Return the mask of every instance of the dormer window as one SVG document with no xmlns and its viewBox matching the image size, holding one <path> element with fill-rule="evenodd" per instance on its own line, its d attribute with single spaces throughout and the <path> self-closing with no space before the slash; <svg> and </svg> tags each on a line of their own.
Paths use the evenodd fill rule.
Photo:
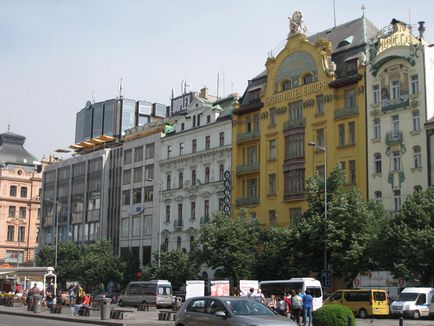
<svg viewBox="0 0 434 326">
<path fill-rule="evenodd" d="M 307 84 L 312 83 L 314 78 L 312 77 L 314 77 L 312 73 L 309 72 L 305 74 L 302 79 L 303 83 L 303 84 Z"/>
<path fill-rule="evenodd" d="M 356 58 L 352 58 L 354 59 L 348 60 L 346 62 L 346 69 L 347 73 L 349 73 L 356 72 L 358 67 L 358 59 Z"/>
<path fill-rule="evenodd" d="M 249 97 L 250 101 L 255 101 L 259 100 L 260 96 L 260 88 L 253 90 L 249 92 Z"/>
<path fill-rule="evenodd" d="M 343 40 L 338 44 L 337 48 L 343 47 L 352 43 L 354 38 L 352 35 Z"/>
<path fill-rule="evenodd" d="M 281 90 L 283 91 L 288 90 L 292 88 L 292 80 L 288 79 L 287 79 L 283 81 L 282 80 L 281 86 Z"/>
</svg>

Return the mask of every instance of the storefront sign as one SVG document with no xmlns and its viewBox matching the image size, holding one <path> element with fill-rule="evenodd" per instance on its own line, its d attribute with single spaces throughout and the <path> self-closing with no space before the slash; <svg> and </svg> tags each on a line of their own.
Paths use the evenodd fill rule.
<svg viewBox="0 0 434 326">
<path fill-rule="evenodd" d="M 280 94 L 275 94 L 265 99 L 265 105 L 270 106 L 286 101 L 287 102 L 292 100 L 292 99 L 304 96 L 321 91 L 327 88 L 327 81 L 320 81 L 305 85 L 279 93 Z"/>
</svg>

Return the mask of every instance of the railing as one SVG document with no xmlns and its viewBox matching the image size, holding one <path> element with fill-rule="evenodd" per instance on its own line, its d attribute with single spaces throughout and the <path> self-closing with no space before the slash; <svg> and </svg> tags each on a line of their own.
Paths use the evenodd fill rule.
<svg viewBox="0 0 434 326">
<path fill-rule="evenodd" d="M 243 133 L 237 135 L 237 142 L 241 142 L 251 140 L 256 139 L 260 137 L 260 129 L 249 132 Z"/>
<path fill-rule="evenodd" d="M 237 175 L 247 173 L 259 172 L 260 166 L 259 162 L 255 162 L 257 163 L 253 163 L 244 165 L 240 165 L 236 167 L 236 173 Z"/>
<path fill-rule="evenodd" d="M 236 206 L 238 207 L 243 206 L 254 205 L 259 204 L 259 197 L 253 196 L 255 197 L 241 198 L 237 198 L 236 201 Z"/>
<path fill-rule="evenodd" d="M 393 131 L 388 131 L 386 134 L 385 142 L 387 145 L 400 144 L 402 143 L 403 139 L 402 131 L 398 130 L 391 130 Z"/>
<path fill-rule="evenodd" d="M 289 120 L 285 121 L 283 126 L 284 130 L 289 129 L 305 127 L 306 123 L 306 119 L 305 118 L 301 118 L 303 119 Z"/>
<path fill-rule="evenodd" d="M 381 102 L 382 111 L 385 112 L 393 110 L 404 107 L 409 106 L 409 95 L 400 95 L 399 98 L 395 99 L 385 100 Z"/>
<path fill-rule="evenodd" d="M 335 110 L 334 114 L 334 118 L 337 119 L 338 119 L 342 118 L 359 114 L 359 111 L 358 106 L 353 106 L 355 107 L 347 107 Z"/>
</svg>

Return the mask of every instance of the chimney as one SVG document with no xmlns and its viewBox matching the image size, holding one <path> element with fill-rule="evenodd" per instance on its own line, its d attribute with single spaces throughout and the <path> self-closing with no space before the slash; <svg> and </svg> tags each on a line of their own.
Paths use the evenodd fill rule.
<svg viewBox="0 0 434 326">
<path fill-rule="evenodd" d="M 419 34 L 419 39 L 422 40 L 423 36 L 424 33 L 426 29 L 424 25 L 425 23 L 425 21 L 420 21 L 418 22 L 419 26 L 418 28 Z"/>
<path fill-rule="evenodd" d="M 205 85 L 200 91 L 200 97 L 206 99 L 208 99 L 208 89 Z"/>
</svg>

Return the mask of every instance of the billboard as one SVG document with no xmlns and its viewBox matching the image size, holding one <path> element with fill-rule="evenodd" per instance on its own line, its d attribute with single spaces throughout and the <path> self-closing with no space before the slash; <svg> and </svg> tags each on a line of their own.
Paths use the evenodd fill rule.
<svg viewBox="0 0 434 326">
<path fill-rule="evenodd" d="M 230 294 L 230 289 L 229 280 L 222 280 L 220 281 L 211 281 L 211 296 L 229 296 Z"/>
</svg>

